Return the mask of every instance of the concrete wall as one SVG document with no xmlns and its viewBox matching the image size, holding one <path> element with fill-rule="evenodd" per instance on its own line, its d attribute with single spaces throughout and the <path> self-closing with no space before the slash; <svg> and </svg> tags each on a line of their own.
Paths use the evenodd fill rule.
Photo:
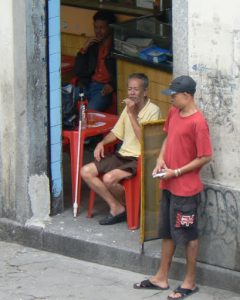
<svg viewBox="0 0 240 300">
<path fill-rule="evenodd" d="M 47 219 L 50 211 L 49 207 L 50 201 L 48 170 L 48 142 L 47 79 L 45 9 L 45 0 L 28 0 L 10 1 L 0 0 L 0 18 L 1 22 L 0 33 L 0 55 L 1 59 L 0 78 L 0 120 L 0 191 L 1 195 L 0 216 L 24 223 L 28 220 L 29 223 L 35 223 L 39 220 Z"/>
<path fill-rule="evenodd" d="M 201 246 L 199 260 L 215 265 L 240 271 L 240 146 L 240 121 L 239 117 L 240 109 L 240 21 L 239 16 L 240 2 L 236 0 L 231 0 L 226 3 L 216 0 L 191 1 L 175 0 L 173 4 L 174 50 L 174 75 L 189 74 L 195 78 L 198 84 L 196 98 L 199 106 L 204 113 L 209 124 L 214 151 L 214 157 L 211 163 L 202 171 L 202 176 L 206 184 L 206 188 L 203 194 L 200 215 Z"/>
</svg>

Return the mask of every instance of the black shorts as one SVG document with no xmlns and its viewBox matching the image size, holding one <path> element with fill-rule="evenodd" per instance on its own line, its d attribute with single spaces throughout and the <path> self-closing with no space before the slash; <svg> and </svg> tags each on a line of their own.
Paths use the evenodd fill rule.
<svg viewBox="0 0 240 300">
<path fill-rule="evenodd" d="M 200 193 L 190 197 L 184 197 L 176 196 L 172 194 L 166 190 L 162 190 L 162 198 L 160 204 L 160 223 L 159 234 L 160 238 L 165 239 L 172 239 L 175 245 L 180 244 L 184 244 L 192 240 L 198 239 L 197 216 L 197 210 L 200 200 Z"/>
<path fill-rule="evenodd" d="M 115 169 L 118 169 L 126 171 L 132 174 L 128 178 L 135 176 L 137 172 L 138 157 L 127 156 L 123 156 L 116 152 L 116 153 L 111 154 L 107 155 L 98 162 L 99 161 L 94 161 L 95 164 L 99 174 L 104 174 L 111 171 Z"/>
</svg>

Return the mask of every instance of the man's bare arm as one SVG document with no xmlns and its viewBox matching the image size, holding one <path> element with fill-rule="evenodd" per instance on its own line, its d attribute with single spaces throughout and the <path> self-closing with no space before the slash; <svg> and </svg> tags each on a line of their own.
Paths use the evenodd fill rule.
<svg viewBox="0 0 240 300">
<path fill-rule="evenodd" d="M 175 169 L 176 170 L 165 168 L 164 172 L 166 173 L 166 174 L 163 179 L 168 179 L 174 177 L 180 176 L 184 174 L 192 171 L 196 169 L 200 168 L 204 165 L 211 161 L 212 156 L 210 155 L 211 156 L 206 156 L 198 157 L 192 160 L 192 161 L 187 164 L 183 166 L 179 166 L 179 168 Z"/>
<path fill-rule="evenodd" d="M 117 137 L 111 132 L 105 136 L 102 141 L 98 143 L 94 151 L 94 158 L 98 161 L 100 161 L 104 156 L 104 145 L 106 145 L 110 143 L 115 142 L 117 139 Z"/>
<path fill-rule="evenodd" d="M 137 120 L 138 116 L 138 111 L 136 109 L 136 105 L 134 101 L 128 98 L 127 97 L 124 101 L 124 102 L 126 105 L 127 109 L 127 113 L 129 118 L 132 125 L 133 130 L 136 136 L 140 143 L 141 141 L 141 127 Z"/>
</svg>

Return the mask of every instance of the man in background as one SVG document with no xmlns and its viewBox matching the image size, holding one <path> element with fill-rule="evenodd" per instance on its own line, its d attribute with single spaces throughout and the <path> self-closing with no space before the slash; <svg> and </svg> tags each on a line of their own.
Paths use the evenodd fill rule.
<svg viewBox="0 0 240 300">
<path fill-rule="evenodd" d="M 75 74 L 78 78 L 78 82 L 89 102 L 89 109 L 92 109 L 100 111 L 105 111 L 112 103 L 112 94 L 116 87 L 116 64 L 115 59 L 110 55 L 113 48 L 113 41 L 112 30 L 109 24 L 116 23 L 116 17 L 111 13 L 102 9 L 93 16 L 93 21 L 95 36 L 86 40 L 85 44 L 78 53 L 75 60 L 74 71 Z"/>
</svg>

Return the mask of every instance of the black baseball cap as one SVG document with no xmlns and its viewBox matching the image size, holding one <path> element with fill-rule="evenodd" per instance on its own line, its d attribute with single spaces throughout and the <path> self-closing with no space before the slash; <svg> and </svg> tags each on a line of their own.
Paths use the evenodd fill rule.
<svg viewBox="0 0 240 300">
<path fill-rule="evenodd" d="M 196 82 L 189 76 L 183 75 L 174 79 L 171 83 L 169 87 L 169 89 L 163 90 L 162 93 L 166 95 L 173 95 L 177 93 L 183 93 L 185 92 L 193 95 L 195 93 L 196 89 Z"/>
</svg>

